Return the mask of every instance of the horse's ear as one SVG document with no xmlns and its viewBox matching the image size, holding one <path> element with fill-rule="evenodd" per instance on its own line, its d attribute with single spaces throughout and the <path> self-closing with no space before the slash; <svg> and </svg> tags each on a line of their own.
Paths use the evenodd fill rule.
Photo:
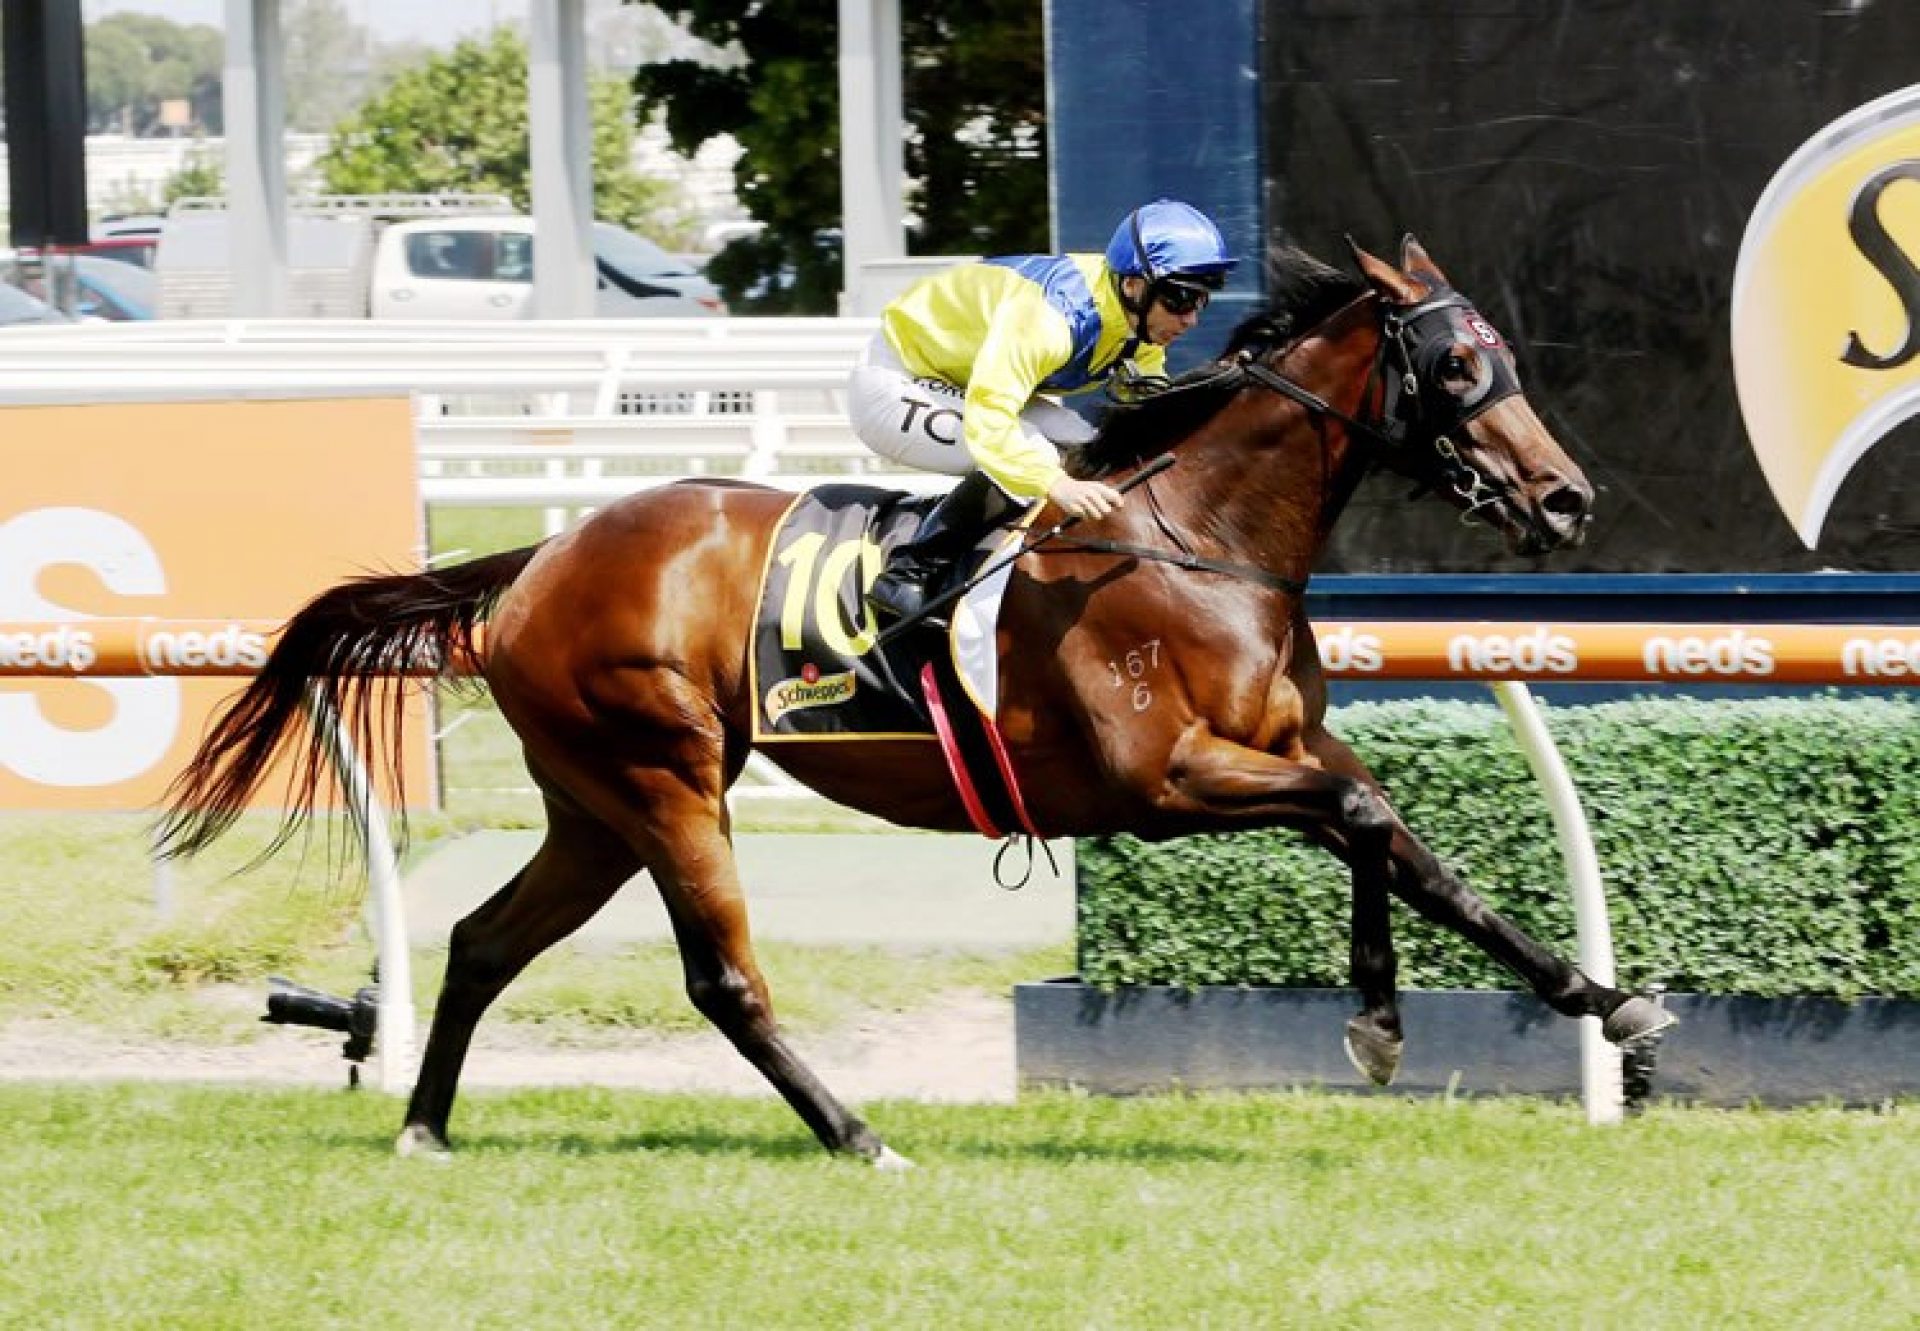
<svg viewBox="0 0 1920 1331">
<path fill-rule="evenodd" d="M 1430 289 L 1450 288 L 1451 284 L 1412 233 L 1406 233 L 1401 241 L 1401 268 L 1407 273 L 1427 283 Z"/>
<path fill-rule="evenodd" d="M 1383 300 L 1393 304 L 1416 304 L 1425 294 L 1407 275 L 1364 249 L 1348 235 L 1347 242 L 1361 271 L 1375 291 Z"/>
</svg>

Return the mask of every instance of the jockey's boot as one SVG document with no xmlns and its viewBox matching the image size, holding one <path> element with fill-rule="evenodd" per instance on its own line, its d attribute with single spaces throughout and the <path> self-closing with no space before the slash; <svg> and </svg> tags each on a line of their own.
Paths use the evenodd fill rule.
<svg viewBox="0 0 1920 1331">
<path fill-rule="evenodd" d="M 867 592 L 868 603 L 883 616 L 902 620 L 919 612 L 931 598 L 935 582 L 944 569 L 967 552 L 981 536 L 1021 507 L 978 469 L 968 474 L 924 517 L 911 539 L 894 550 L 885 568 Z M 925 621 L 939 627 L 945 620 L 932 615 Z"/>
</svg>

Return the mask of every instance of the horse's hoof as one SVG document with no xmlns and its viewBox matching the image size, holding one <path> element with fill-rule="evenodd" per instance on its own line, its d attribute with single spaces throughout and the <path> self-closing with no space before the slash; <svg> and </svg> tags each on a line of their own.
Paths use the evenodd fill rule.
<svg viewBox="0 0 1920 1331">
<path fill-rule="evenodd" d="M 395 1144 L 396 1155 L 401 1158 L 418 1158 L 440 1163 L 450 1163 L 452 1157 L 447 1143 L 425 1126 L 420 1124 L 410 1124 L 404 1127 Z"/>
<path fill-rule="evenodd" d="M 1677 1018 L 1669 1011 L 1646 997 L 1636 995 L 1628 998 L 1603 1020 L 1603 1036 L 1610 1042 L 1619 1045 L 1643 1039 L 1664 1031 L 1677 1024 Z"/>
<path fill-rule="evenodd" d="M 1346 1025 L 1344 1041 L 1345 1050 L 1354 1067 L 1377 1086 L 1389 1086 L 1396 1076 L 1404 1048 L 1404 1037 L 1389 1034 L 1362 1016 L 1350 1019 Z"/>
<path fill-rule="evenodd" d="M 915 1168 L 914 1162 L 896 1152 L 890 1147 L 882 1146 L 878 1154 L 872 1158 L 873 1167 L 881 1172 L 894 1173 L 904 1173 Z"/>
</svg>

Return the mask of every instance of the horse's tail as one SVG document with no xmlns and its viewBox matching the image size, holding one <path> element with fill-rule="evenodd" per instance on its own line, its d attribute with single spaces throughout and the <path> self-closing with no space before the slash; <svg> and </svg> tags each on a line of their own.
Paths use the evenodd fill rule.
<svg viewBox="0 0 1920 1331">
<path fill-rule="evenodd" d="M 284 814 L 278 833 L 261 858 L 283 845 L 313 812 L 328 760 L 331 739 L 324 724 L 307 725 L 304 745 L 291 738 L 310 709 L 333 716 L 341 737 L 370 759 L 382 705 L 388 720 L 388 768 L 395 792 L 403 792 L 403 762 L 398 742 L 407 696 L 420 676 L 455 676 L 477 660 L 476 629 L 540 548 L 532 546 L 422 573 L 366 576 L 344 582 L 316 596 L 287 622 L 260 673 L 221 712 L 189 763 L 168 788 L 155 840 L 163 856 L 196 854 L 228 830 L 266 779 L 274 758 L 285 748 L 293 749 Z"/>
</svg>

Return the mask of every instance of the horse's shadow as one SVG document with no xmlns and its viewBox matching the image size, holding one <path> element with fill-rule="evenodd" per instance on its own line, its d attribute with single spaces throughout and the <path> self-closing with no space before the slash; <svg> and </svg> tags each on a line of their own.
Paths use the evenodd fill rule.
<svg viewBox="0 0 1920 1331">
<path fill-rule="evenodd" d="M 477 1132 L 459 1135 L 453 1145 L 456 1158 L 508 1157 L 609 1158 L 656 1154 L 777 1160 L 822 1158 L 816 1140 L 806 1135 L 763 1134 L 702 1128 L 677 1128 L 613 1134 L 526 1132 Z M 1256 1153 L 1216 1144 L 1188 1142 L 1112 1142 L 1069 1139 L 1011 1142 L 973 1135 L 906 1134 L 894 1145 L 922 1163 L 950 1160 L 985 1162 L 1069 1163 L 1095 1160 L 1141 1164 L 1250 1164 L 1264 1158 Z M 303 1135 L 308 1144 L 351 1152 L 392 1150 L 389 1137 L 357 1132 Z"/>
</svg>

